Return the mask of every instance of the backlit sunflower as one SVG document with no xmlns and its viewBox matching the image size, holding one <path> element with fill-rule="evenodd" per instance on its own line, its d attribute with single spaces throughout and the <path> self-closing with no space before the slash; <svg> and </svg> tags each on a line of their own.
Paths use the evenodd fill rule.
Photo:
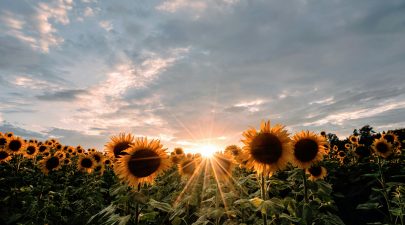
<svg viewBox="0 0 405 225">
<path fill-rule="evenodd" d="M 38 153 L 41 154 L 44 152 L 49 151 L 49 147 L 47 145 L 43 144 L 44 145 L 39 145 L 38 148 Z"/>
<path fill-rule="evenodd" d="M 130 134 L 121 133 L 120 135 L 114 136 L 111 137 L 111 141 L 109 142 L 105 145 L 107 154 L 108 154 L 109 158 L 116 159 L 114 158 L 119 158 L 123 155 L 124 155 L 128 154 L 124 151 L 129 148 L 133 143 L 134 145 L 134 137 Z"/>
<path fill-rule="evenodd" d="M 349 137 L 349 141 L 353 144 L 358 144 L 359 140 L 358 136 L 354 135 L 352 135 Z"/>
<path fill-rule="evenodd" d="M 77 146 L 76 149 L 77 154 L 82 155 L 80 154 L 84 154 L 84 150 L 81 146 Z"/>
<path fill-rule="evenodd" d="M 9 152 L 9 153 L 14 154 L 20 154 L 24 153 L 22 151 L 25 147 L 25 142 L 19 137 L 14 136 L 10 138 L 9 137 L 9 142 L 7 143 L 6 148 Z"/>
<path fill-rule="evenodd" d="M 110 159 L 106 158 L 105 158 L 103 162 L 106 167 L 111 167 L 112 165 L 112 163 Z"/>
<path fill-rule="evenodd" d="M 345 145 L 346 150 L 347 148 L 348 150 L 351 146 L 351 144 L 347 143 Z"/>
<path fill-rule="evenodd" d="M 187 159 L 178 164 L 178 170 L 180 175 L 183 176 L 192 176 L 194 173 L 196 169 L 196 164 L 195 160 L 191 159 Z"/>
<path fill-rule="evenodd" d="M 3 135 L 5 136 L 9 138 L 10 138 L 14 137 L 14 133 L 12 132 L 7 132 Z"/>
<path fill-rule="evenodd" d="M 326 138 L 326 132 L 325 131 L 321 131 L 320 134 L 322 136 Z"/>
<path fill-rule="evenodd" d="M 175 148 L 174 149 L 174 153 L 177 155 L 183 155 L 184 154 L 184 150 L 182 148 L 178 147 L 177 147 Z"/>
<path fill-rule="evenodd" d="M 383 138 L 377 139 L 375 139 L 373 143 L 372 148 L 376 154 L 384 158 L 387 158 L 393 153 L 392 144 L 387 141 L 387 140 L 382 137 Z"/>
<path fill-rule="evenodd" d="M 32 144 L 28 144 L 24 151 L 22 152 L 24 152 L 24 156 L 27 158 L 35 158 L 39 152 L 38 146 L 34 143 L 30 143 Z"/>
<path fill-rule="evenodd" d="M 66 158 L 66 154 L 63 150 L 59 150 L 55 152 L 54 155 L 55 156 L 59 158 L 60 160 L 64 160 L 62 159 Z"/>
<path fill-rule="evenodd" d="M 11 154 L 7 151 L 3 149 L 0 149 L 0 163 L 4 163 L 7 162 L 12 159 L 12 158 Z"/>
<path fill-rule="evenodd" d="M 229 145 L 231 146 L 227 146 L 224 151 L 227 154 L 233 156 L 234 161 L 239 164 L 242 164 L 245 159 L 244 153 L 243 153 L 241 148 L 235 145 Z"/>
<path fill-rule="evenodd" d="M 245 144 L 243 151 L 246 156 L 246 166 L 248 169 L 252 169 L 259 173 L 269 174 L 285 168 L 292 157 L 292 150 L 289 135 L 283 126 L 279 125 L 275 125 L 274 127 L 270 127 L 270 121 L 266 122 L 262 122 L 260 132 L 253 128 L 249 129 L 242 134 L 246 139 L 241 141 Z"/>
<path fill-rule="evenodd" d="M 327 143 L 324 137 L 321 136 L 309 131 L 301 131 L 293 136 L 293 140 L 292 144 L 293 148 L 293 164 L 300 168 L 305 169 L 310 167 L 313 163 L 321 161 L 326 153 L 325 146 Z"/>
<path fill-rule="evenodd" d="M 67 166 L 71 165 L 72 163 L 71 159 L 67 158 L 63 159 L 63 164 Z"/>
<path fill-rule="evenodd" d="M 388 133 L 382 135 L 382 139 L 383 138 L 389 143 L 393 144 L 398 141 L 398 139 L 397 135 L 393 134 L 395 133 L 388 132 Z"/>
<path fill-rule="evenodd" d="M 50 156 L 41 160 L 39 163 L 41 170 L 44 174 L 48 175 L 50 171 L 55 171 L 61 168 L 62 164 L 59 158 L 55 156 Z"/>
<path fill-rule="evenodd" d="M 337 154 L 337 158 L 342 162 L 346 156 L 346 153 L 343 151 L 339 151 Z"/>
<path fill-rule="evenodd" d="M 214 174 L 217 179 L 227 179 L 231 177 L 232 175 L 232 171 L 234 167 L 234 164 L 231 159 L 231 156 L 226 154 L 220 153 L 215 153 L 211 160 L 211 164 Z"/>
<path fill-rule="evenodd" d="M 73 147 L 71 146 L 67 146 L 69 147 L 66 149 L 66 152 L 70 154 L 70 155 L 74 155 L 74 154 L 76 151 L 77 150 Z"/>
<path fill-rule="evenodd" d="M 97 163 L 95 161 L 92 156 L 88 155 L 81 155 L 79 158 L 77 165 L 78 170 L 84 172 L 91 173 L 95 167 Z"/>
<path fill-rule="evenodd" d="M 360 158 L 362 158 L 370 156 L 370 150 L 367 146 L 363 145 L 358 145 L 355 149 L 354 151 L 356 155 Z"/>
<path fill-rule="evenodd" d="M 327 176 L 327 171 L 325 167 L 317 165 L 318 166 L 312 166 L 307 169 L 306 168 L 306 173 L 310 175 L 310 177 L 308 179 L 312 181 L 323 179 Z"/>
<path fill-rule="evenodd" d="M 173 164 L 178 164 L 184 159 L 184 155 L 176 155 L 173 151 L 170 155 L 170 158 Z"/>
<path fill-rule="evenodd" d="M 338 146 L 336 145 L 334 145 L 333 148 L 334 151 L 338 151 Z"/>
<path fill-rule="evenodd" d="M 104 159 L 104 155 L 102 153 L 95 151 L 97 152 L 93 152 L 91 155 L 96 162 L 98 164 L 100 164 Z"/>
<path fill-rule="evenodd" d="M 8 138 L 5 136 L 0 136 L 0 147 L 2 147 L 6 146 L 8 142 Z"/>
<path fill-rule="evenodd" d="M 125 151 L 128 155 L 122 155 L 118 160 L 118 162 L 115 166 L 115 172 L 119 178 L 127 183 L 131 186 L 136 186 L 139 184 L 148 184 L 153 183 L 154 179 L 162 172 L 170 167 L 170 160 L 166 152 L 166 149 L 164 149 L 159 140 L 153 140 L 149 142 L 146 137 L 144 138 L 137 138 L 134 144 L 130 148 Z"/>
</svg>

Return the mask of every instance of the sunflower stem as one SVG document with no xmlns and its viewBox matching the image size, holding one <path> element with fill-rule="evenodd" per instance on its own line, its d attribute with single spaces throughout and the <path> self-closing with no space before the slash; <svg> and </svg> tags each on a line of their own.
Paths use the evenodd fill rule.
<svg viewBox="0 0 405 225">
<path fill-rule="evenodd" d="M 263 200 L 264 202 L 266 199 L 266 189 L 265 178 L 264 173 L 261 173 L 261 180 L 260 184 L 261 188 L 261 197 Z M 264 225 L 267 225 L 267 214 L 262 212 L 262 216 L 263 222 Z"/>
<path fill-rule="evenodd" d="M 307 179 L 305 171 L 305 169 L 302 170 L 303 174 L 303 179 L 304 191 L 304 195 L 305 203 L 309 204 L 307 203 L 309 203 L 308 192 L 307 183 Z"/>
<path fill-rule="evenodd" d="M 140 211 L 139 208 L 139 204 L 137 201 L 135 207 L 136 207 L 135 211 L 136 209 L 135 216 L 135 225 L 138 225 Z M 140 193 L 141 188 L 141 184 L 139 183 L 137 188 L 137 192 Z"/>
<path fill-rule="evenodd" d="M 392 221 L 391 206 L 390 201 L 388 195 L 389 195 L 386 190 L 386 185 L 385 180 L 383 175 L 382 166 L 382 161 L 381 161 L 379 156 L 377 156 L 377 162 L 379 170 L 380 180 L 381 185 L 383 190 L 382 193 L 387 205 L 387 207 L 389 218 L 389 220 L 390 224 L 393 220 Z"/>
</svg>

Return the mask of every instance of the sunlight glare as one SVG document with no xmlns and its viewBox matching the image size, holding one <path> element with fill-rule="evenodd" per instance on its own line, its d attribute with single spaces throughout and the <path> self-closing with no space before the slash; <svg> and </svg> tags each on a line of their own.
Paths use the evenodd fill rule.
<svg viewBox="0 0 405 225">
<path fill-rule="evenodd" d="M 198 149 L 198 152 L 204 157 L 210 157 L 214 155 L 218 150 L 218 148 L 216 146 L 212 145 L 206 145 L 202 146 L 202 147 Z"/>
</svg>

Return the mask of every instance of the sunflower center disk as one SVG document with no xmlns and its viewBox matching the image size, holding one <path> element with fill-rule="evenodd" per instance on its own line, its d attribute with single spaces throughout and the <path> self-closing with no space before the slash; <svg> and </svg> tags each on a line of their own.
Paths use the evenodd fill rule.
<svg viewBox="0 0 405 225">
<path fill-rule="evenodd" d="M 131 174 L 139 178 L 146 177 L 157 171 L 161 163 L 161 159 L 157 153 L 151 150 L 147 149 L 142 149 L 133 153 L 128 163 L 128 168 Z"/>
<path fill-rule="evenodd" d="M 27 153 L 30 155 L 34 154 L 36 150 L 36 148 L 32 146 L 29 146 L 27 149 Z"/>
<path fill-rule="evenodd" d="M 46 161 L 46 168 L 49 170 L 51 170 L 55 168 L 59 165 L 59 159 L 56 157 L 51 157 L 50 159 Z"/>
<path fill-rule="evenodd" d="M 316 141 L 308 139 L 302 139 L 297 142 L 294 147 L 294 155 L 296 159 L 302 162 L 309 162 L 313 160 L 316 156 L 319 150 L 318 149 L 318 145 Z"/>
<path fill-rule="evenodd" d="M 12 140 L 9 145 L 9 149 L 13 151 L 18 151 L 22 146 L 21 142 L 17 140 Z"/>
<path fill-rule="evenodd" d="M 114 147 L 113 149 L 114 155 L 117 159 L 118 158 L 122 155 L 126 155 L 126 153 L 122 152 L 130 147 L 130 142 L 119 142 L 121 143 L 117 143 Z"/>
<path fill-rule="evenodd" d="M 85 168 L 91 168 L 93 164 L 92 160 L 87 158 L 84 158 L 81 162 L 81 166 Z"/>
<path fill-rule="evenodd" d="M 377 144 L 376 147 L 377 151 L 381 153 L 385 153 L 389 151 L 389 148 L 387 144 L 383 143 L 381 143 L 381 142 Z"/>
<path fill-rule="evenodd" d="M 4 159 L 8 157 L 10 155 L 5 151 L 0 151 L 0 159 Z"/>
<path fill-rule="evenodd" d="M 282 154 L 282 144 L 279 139 L 278 137 L 273 134 L 267 133 L 259 133 L 253 140 L 250 147 L 251 147 L 251 154 L 254 159 L 255 160 L 261 163 L 267 164 L 271 164 L 277 162 L 281 156 Z"/>
<path fill-rule="evenodd" d="M 310 174 L 316 177 L 320 175 L 321 175 L 322 171 L 322 168 L 320 166 L 317 166 L 309 168 L 309 170 Z"/>
</svg>

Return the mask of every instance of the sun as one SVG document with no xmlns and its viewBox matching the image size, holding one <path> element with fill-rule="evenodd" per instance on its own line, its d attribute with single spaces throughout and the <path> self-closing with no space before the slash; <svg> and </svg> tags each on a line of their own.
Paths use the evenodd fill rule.
<svg viewBox="0 0 405 225">
<path fill-rule="evenodd" d="M 197 149 L 198 153 L 199 153 L 204 157 L 212 157 L 215 153 L 219 151 L 218 147 L 214 145 L 204 145 L 202 146 Z"/>
</svg>

